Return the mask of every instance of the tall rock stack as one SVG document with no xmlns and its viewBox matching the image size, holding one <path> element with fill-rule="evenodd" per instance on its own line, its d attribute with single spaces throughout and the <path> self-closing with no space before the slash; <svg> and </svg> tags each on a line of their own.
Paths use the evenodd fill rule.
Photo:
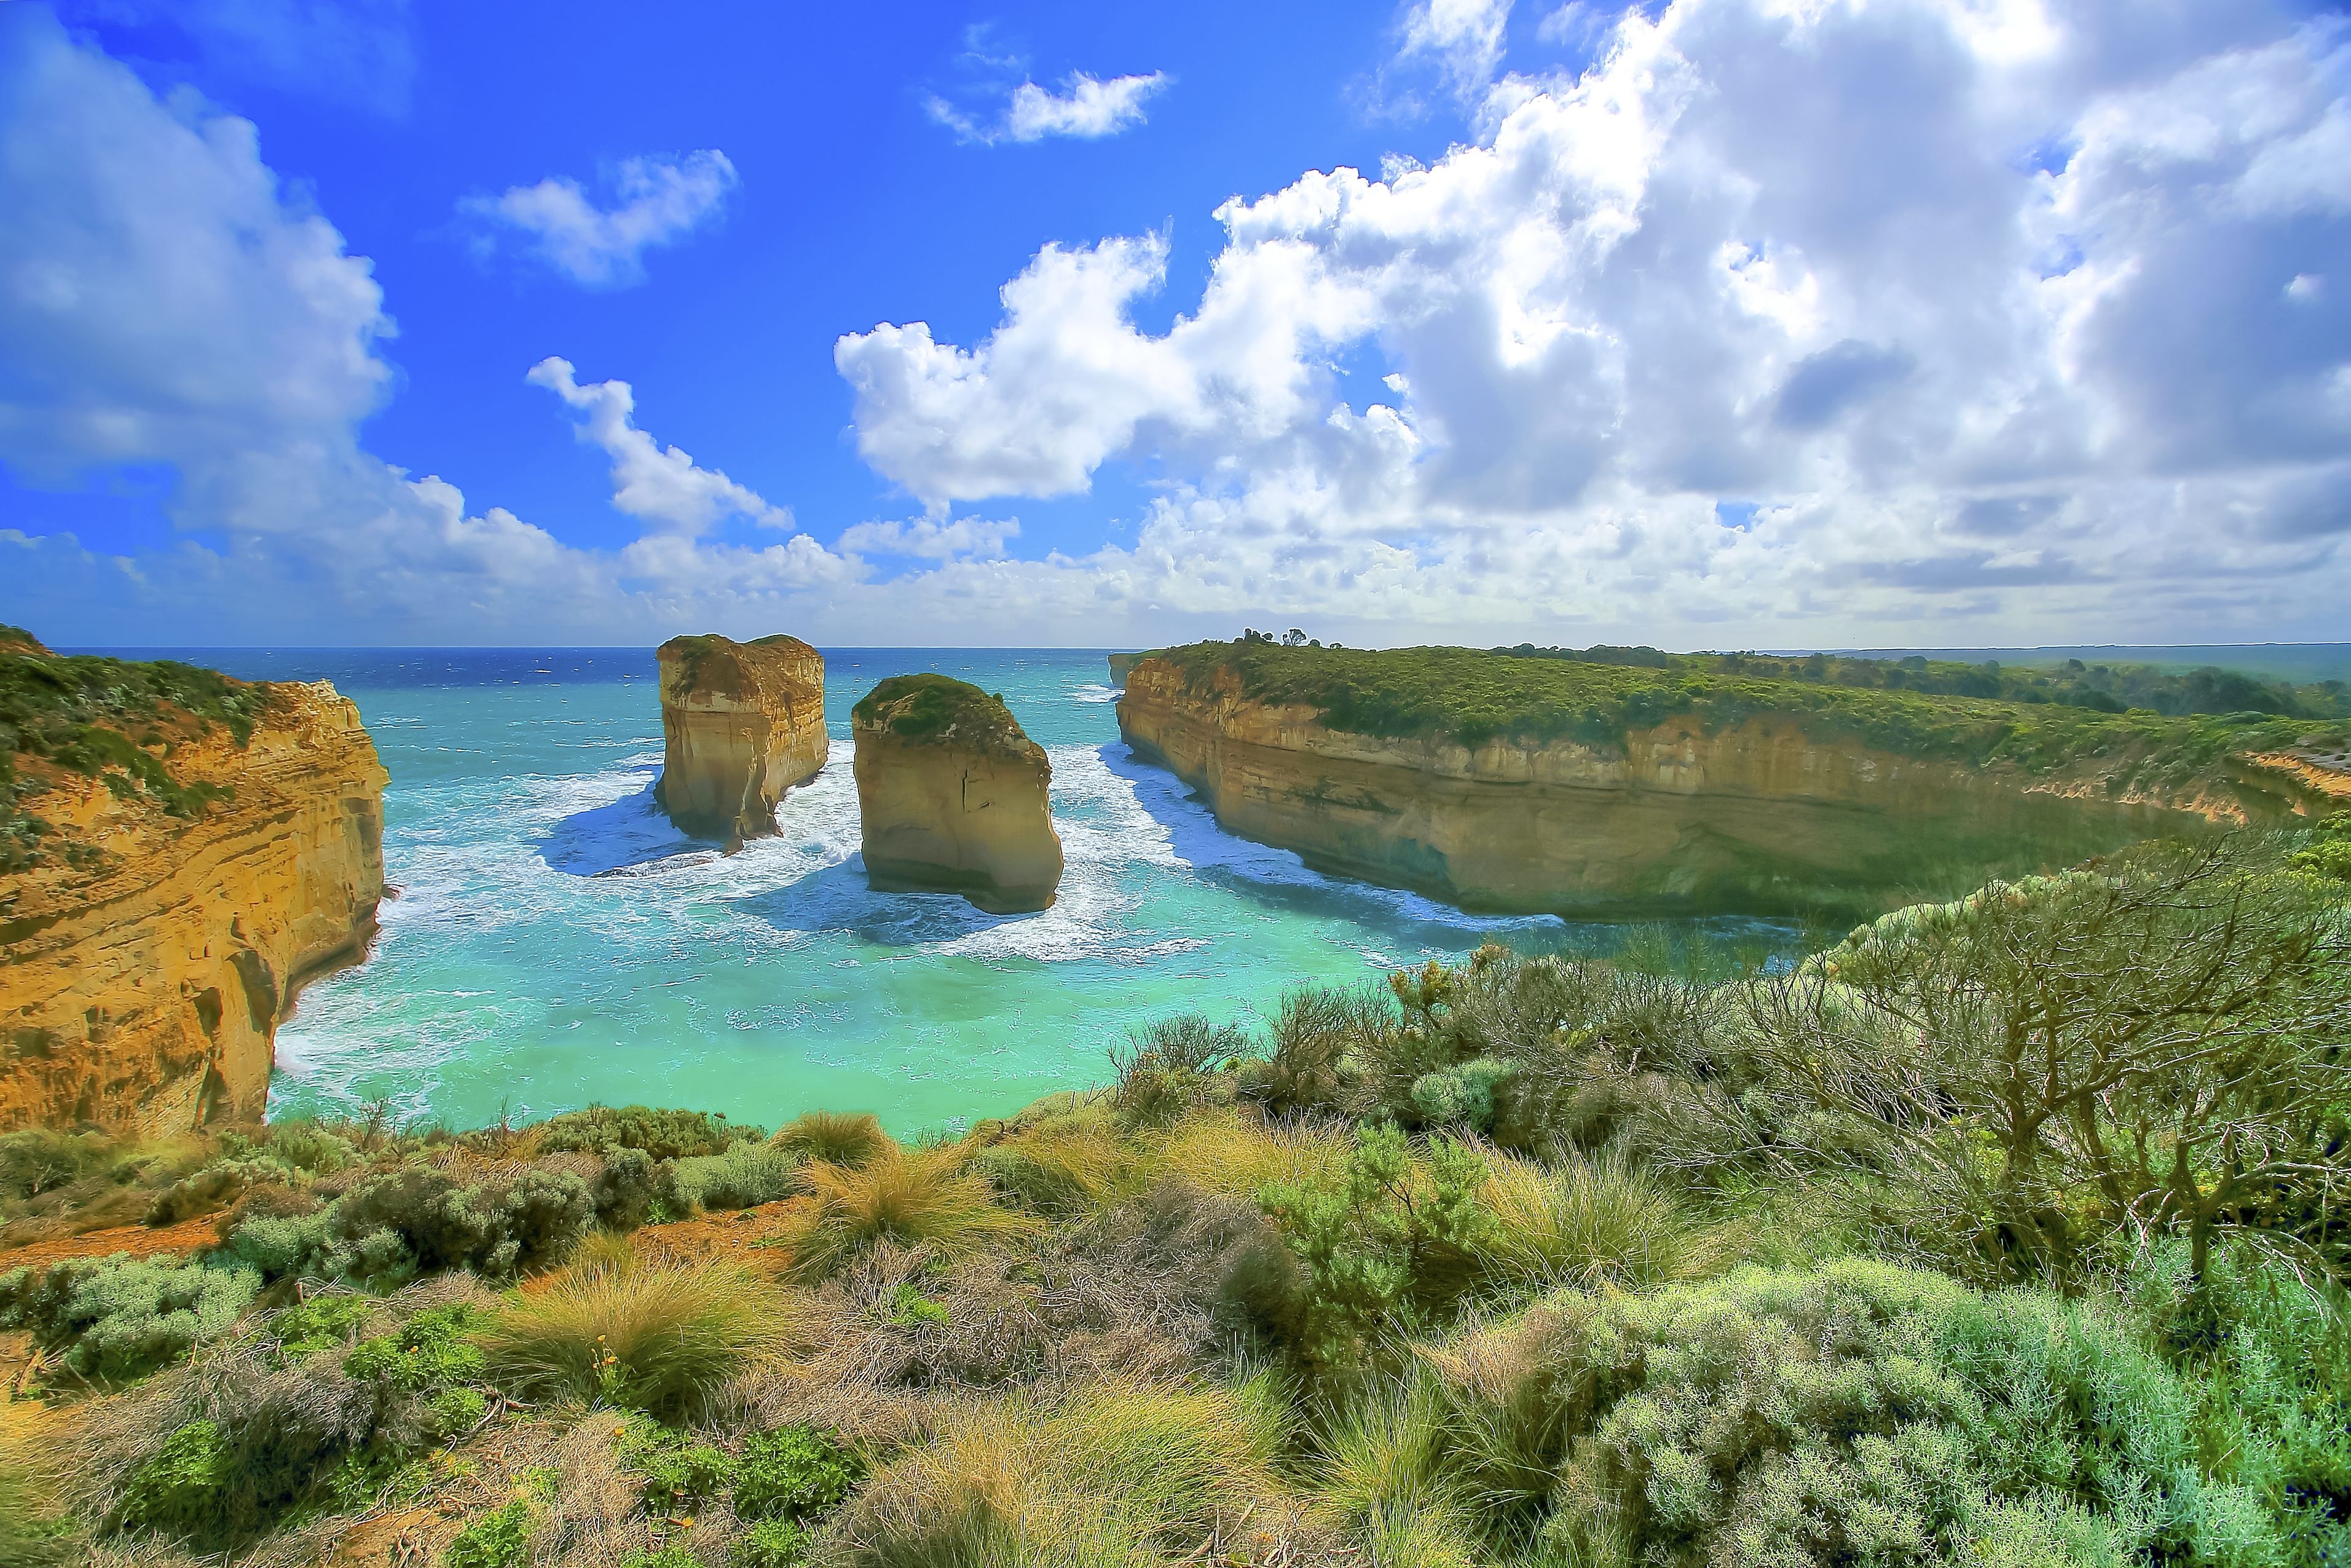
<svg viewBox="0 0 2351 1568">
<path fill-rule="evenodd" d="M 659 691 L 664 734 L 664 765 L 655 799 L 677 826 L 688 833 L 737 845 L 745 839 L 775 834 L 774 810 L 787 791 L 816 776 L 829 758 L 829 740 L 823 721 L 823 661 L 817 650 L 796 638 L 778 634 L 741 644 L 718 635 L 675 637 L 659 648 Z"/>
<path fill-rule="evenodd" d="M 1041 911 L 1055 902 L 1064 858 L 1050 813 L 1050 765 L 1043 748 L 1028 737 L 1000 698 L 949 676 L 924 674 L 885 679 L 857 705 L 852 716 L 865 864 L 871 885 L 881 891 L 953 891 L 985 911 L 1003 914 Z"/>
<path fill-rule="evenodd" d="M 85 773 L 48 754 L 0 752 L 15 768 L 15 827 L 38 817 L 34 852 L 0 865 L 0 1129 L 90 1124 L 152 1138 L 263 1115 L 274 1056 L 274 1034 L 305 980 L 365 956 L 385 887 L 381 846 L 384 770 L 354 705 L 326 683 L 248 685 L 214 676 L 250 725 L 241 734 L 169 702 L 93 717 L 73 751 L 107 765 Z M 0 650 L 18 678 L 48 665 L 46 690 L 80 690 L 108 661 L 57 659 L 25 638 Z"/>
</svg>

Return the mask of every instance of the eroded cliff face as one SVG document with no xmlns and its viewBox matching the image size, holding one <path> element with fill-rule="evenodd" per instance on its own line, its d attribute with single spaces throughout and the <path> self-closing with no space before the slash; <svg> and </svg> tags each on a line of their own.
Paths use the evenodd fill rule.
<svg viewBox="0 0 2351 1568">
<path fill-rule="evenodd" d="M 857 707 L 852 725 L 865 868 L 876 890 L 954 892 L 991 914 L 1027 913 L 1049 908 L 1054 901 L 1065 862 L 1050 812 L 1050 764 L 1042 747 L 1028 738 L 999 704 L 973 688 L 935 676 L 887 680 Z M 912 678 L 963 688 L 956 696 L 991 706 L 993 711 L 960 722 L 916 713 L 914 690 L 900 685 Z"/>
<path fill-rule="evenodd" d="M 220 727 L 176 747 L 168 768 L 183 782 L 226 789 L 192 819 L 168 815 L 152 801 L 90 779 L 60 785 L 38 799 L 42 813 L 68 841 L 98 852 L 97 867 L 55 860 L 11 877 L 0 905 L 0 1030 L 7 1051 L 0 1082 L 0 1128 L 89 1124 L 154 1136 L 263 1113 L 276 1033 L 305 980 L 364 956 L 384 887 L 381 846 L 383 769 L 354 706 L 326 683 L 276 685 L 244 747 Z"/>
<path fill-rule="evenodd" d="M 1317 868 L 1424 892 L 1469 909 L 1615 917 L 1723 912 L 1779 913 L 1901 895 L 2086 858 L 2158 833 L 2200 828 L 2228 809 L 2221 802 L 2110 800 L 2084 779 L 2038 783 L 2010 773 L 1875 751 L 1855 742 L 1811 737 L 1794 716 L 1760 716 L 1710 734 L 1692 716 L 1631 732 L 1621 750 L 1563 741 L 1538 745 L 1387 739 L 1329 729 L 1312 709 L 1249 701 L 1228 672 L 1197 691 L 1168 662 L 1145 658 L 1129 672 L 1118 711 L 1122 734 L 1142 758 L 1166 767 L 1201 793 L 1228 831 L 1296 852 Z"/>
<path fill-rule="evenodd" d="M 715 635 L 674 638 L 659 648 L 659 691 L 664 731 L 664 766 L 655 798 L 677 826 L 694 835 L 733 841 L 776 833 L 774 811 L 788 790 L 814 778 L 829 758 L 829 738 L 822 716 L 824 664 L 817 650 L 796 638 L 779 635 L 741 643 Z"/>
</svg>

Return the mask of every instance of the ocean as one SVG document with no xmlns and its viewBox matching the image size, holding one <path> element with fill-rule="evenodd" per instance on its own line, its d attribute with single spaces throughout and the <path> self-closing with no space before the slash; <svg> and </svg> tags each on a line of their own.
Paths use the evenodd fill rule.
<svg viewBox="0 0 2351 1568">
<path fill-rule="evenodd" d="M 1545 918 L 1477 918 L 1421 897 L 1316 873 L 1291 854 L 1228 836 L 1173 776 L 1137 762 L 1119 740 L 1104 658 L 1098 651 L 826 650 L 830 765 L 779 808 L 779 834 L 727 857 L 674 831 L 651 799 L 663 755 L 653 653 L 638 650 L 141 650 L 123 656 L 181 658 L 254 679 L 329 679 L 358 704 L 392 778 L 385 800 L 388 899 L 369 961 L 312 983 L 278 1034 L 270 1116 L 341 1115 L 382 1098 L 398 1120 L 470 1126 L 601 1103 L 691 1106 L 770 1126 L 811 1107 L 875 1111 L 895 1134 L 945 1132 L 1110 1076 L 1108 1051 L 1139 1023 L 1181 1011 L 1253 1025 L 1299 980 L 1351 983 L 1499 939 L 1521 946 L 1607 949 L 1622 934 Z M 999 693 L 1053 764 L 1052 807 L 1068 862 L 1057 904 L 1040 915 L 991 916 L 950 895 L 873 893 L 862 872 L 848 710 L 880 678 L 935 669 Z"/>
</svg>

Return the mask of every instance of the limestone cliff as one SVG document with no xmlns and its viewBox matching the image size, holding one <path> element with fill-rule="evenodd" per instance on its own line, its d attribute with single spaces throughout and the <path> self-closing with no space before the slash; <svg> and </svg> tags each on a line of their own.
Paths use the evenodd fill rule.
<svg viewBox="0 0 2351 1568">
<path fill-rule="evenodd" d="M 814 778 L 829 758 L 829 738 L 823 720 L 823 661 L 817 650 L 794 637 L 778 634 L 740 644 L 719 635 L 675 637 L 658 649 L 660 697 L 664 732 L 664 766 L 655 797 L 678 828 L 698 836 L 733 841 L 776 833 L 774 811 L 788 790 Z"/>
<path fill-rule="evenodd" d="M 2208 777 L 2166 790 L 2126 789 L 2091 767 L 2036 778 L 2009 767 L 1903 754 L 1835 733 L 1816 714 L 1745 710 L 1733 721 L 1709 724 L 1687 710 L 1625 726 L 1618 737 L 1457 741 L 1439 735 L 1384 736 L 1341 728 L 1315 706 L 1251 696 L 1237 671 L 1153 655 L 1131 670 L 1117 710 L 1122 734 L 1141 758 L 1165 766 L 1198 790 L 1228 831 L 1296 852 L 1314 867 L 1429 894 L 1469 909 L 1608 916 L 1723 912 L 1773 913 L 1882 901 L 2104 852 L 2157 833 L 2202 828 L 2214 820 L 2273 820 L 2305 813 L 2278 768 L 2234 789 Z"/>
<path fill-rule="evenodd" d="M 1146 653 L 1132 652 L 1128 653 L 1112 653 L 1107 655 L 1107 665 L 1110 681 L 1113 685 L 1123 685 L 1134 665 L 1150 655 Z"/>
<path fill-rule="evenodd" d="M 326 683 L 250 685 L 183 667 L 47 658 L 7 649 L 12 752 L 0 762 L 12 853 L 0 894 L 0 1127 L 93 1124 L 153 1136 L 263 1113 L 277 1030 L 307 978 L 364 956 L 384 887 L 381 844 L 385 774 L 355 706 Z M 162 700 L 137 714 L 51 709 L 47 739 L 35 742 L 20 698 L 58 698 L 38 664 L 102 682 L 117 677 L 78 666 L 178 672 L 183 686 L 204 676 L 224 722 Z"/>
<path fill-rule="evenodd" d="M 945 675 L 922 674 L 887 678 L 856 706 L 852 718 L 864 860 L 871 885 L 883 891 L 954 891 L 992 914 L 1040 911 L 1053 904 L 1063 868 L 1063 853 L 1050 814 L 1050 764 L 1043 749 L 1029 738 L 999 699 Z"/>
</svg>

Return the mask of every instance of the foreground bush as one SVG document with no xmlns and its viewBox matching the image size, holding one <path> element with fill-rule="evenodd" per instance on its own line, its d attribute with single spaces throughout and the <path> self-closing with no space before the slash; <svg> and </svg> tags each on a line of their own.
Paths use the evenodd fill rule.
<svg viewBox="0 0 2351 1568">
<path fill-rule="evenodd" d="M 508 1301 L 477 1338 L 491 1380 L 524 1397 L 600 1401 L 674 1419 L 699 1407 L 729 1376 L 786 1343 L 790 1322 L 789 1301 L 757 1277 L 724 1266 L 644 1262 L 624 1265 L 601 1262 L 574 1267 Z"/>
<path fill-rule="evenodd" d="M 1442 1380 L 1454 1443 L 1444 1467 L 1453 1484 L 1489 1500 L 1495 1521 L 1535 1534 L 1569 1561 L 1597 1564 L 1971 1561 L 2011 1563 L 2322 1562 L 2295 1547 L 2300 1522 L 2276 1515 L 2251 1488 L 2207 1473 L 2191 1387 L 2099 1312 L 2022 1289 L 1984 1295 L 1941 1277 L 1852 1260 L 1804 1273 L 1749 1272 L 1646 1298 L 1564 1295 L 1508 1324 L 1427 1355 Z"/>
<path fill-rule="evenodd" d="M 1292 1525 L 1292 1511 L 1274 1469 L 1286 1437 L 1281 1405 L 1269 1379 L 1236 1386 L 1175 1391 L 1118 1382 L 1087 1388 L 1061 1402 L 1028 1394 L 945 1412 L 933 1439 L 882 1468 L 851 1501 L 840 1523 L 838 1562 L 883 1568 L 1015 1563 L 1038 1568 L 1143 1568 L 1197 1556 L 1215 1531 L 1230 1541 L 1247 1517 L 1270 1541 Z"/>
<path fill-rule="evenodd" d="M 118 1253 L 109 1258 L 64 1263 L 41 1270 L 20 1269 L 0 1277 L 0 1326 L 26 1329 L 70 1371 L 90 1381 L 129 1379 L 185 1356 L 193 1346 L 225 1333 L 254 1301 L 261 1281 L 253 1270 L 183 1262 L 169 1253 L 141 1260 Z"/>
</svg>

